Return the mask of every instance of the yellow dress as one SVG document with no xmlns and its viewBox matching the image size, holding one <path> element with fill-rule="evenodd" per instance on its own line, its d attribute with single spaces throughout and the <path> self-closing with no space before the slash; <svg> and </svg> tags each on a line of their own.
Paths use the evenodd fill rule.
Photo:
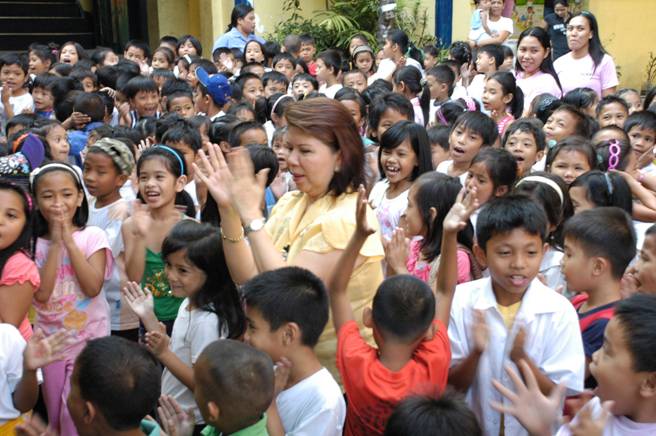
<svg viewBox="0 0 656 436">
<path fill-rule="evenodd" d="M 319 253 L 345 249 L 355 229 L 355 213 L 357 197 L 357 192 L 343 194 L 338 197 L 327 195 L 309 204 L 307 195 L 297 191 L 285 194 L 275 206 L 265 228 L 276 248 L 282 252 L 291 266 L 296 258 L 303 250 Z M 368 220 L 377 230 L 375 234 L 370 235 L 360 251 L 360 256 L 365 258 L 364 262 L 354 270 L 348 285 L 348 293 L 355 318 L 365 339 L 372 344 L 372 331 L 362 326 L 362 314 L 365 307 L 370 307 L 377 288 L 383 280 L 381 261 L 385 258 L 378 227 L 378 223 L 373 211 L 368 209 Z M 339 381 L 339 376 L 336 367 L 336 357 L 337 341 L 331 317 L 314 350 L 321 362 L 333 375 Z"/>
</svg>

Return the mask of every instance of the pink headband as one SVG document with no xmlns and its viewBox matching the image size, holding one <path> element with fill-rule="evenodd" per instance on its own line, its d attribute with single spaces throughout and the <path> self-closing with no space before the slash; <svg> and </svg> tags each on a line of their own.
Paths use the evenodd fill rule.
<svg viewBox="0 0 656 436">
<path fill-rule="evenodd" d="M 476 106 L 474 101 L 471 97 L 467 96 L 466 96 L 462 98 L 465 101 L 467 109 L 470 112 L 476 111 Z"/>
</svg>

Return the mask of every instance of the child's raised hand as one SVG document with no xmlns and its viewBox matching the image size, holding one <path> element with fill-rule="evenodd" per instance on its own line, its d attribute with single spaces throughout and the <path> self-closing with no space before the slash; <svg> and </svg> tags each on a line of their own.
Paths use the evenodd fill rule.
<svg viewBox="0 0 656 436">
<path fill-rule="evenodd" d="M 276 362 L 274 370 L 274 400 L 279 393 L 285 389 L 288 383 L 289 378 L 291 370 L 293 365 L 291 361 L 285 357 L 281 357 L 280 361 Z"/>
<path fill-rule="evenodd" d="M 405 236 L 404 230 L 400 228 L 396 228 L 392 234 L 392 238 L 388 241 L 383 240 L 383 244 L 385 252 L 385 258 L 389 266 L 398 274 L 403 274 L 407 273 L 407 265 L 406 265 L 409 249 L 409 241 Z"/>
<path fill-rule="evenodd" d="M 526 331 L 524 327 L 519 327 L 516 334 L 510 353 L 510 357 L 513 362 L 518 362 L 521 360 L 526 358 L 525 349 L 526 335 Z"/>
<path fill-rule="evenodd" d="M 140 201 L 136 199 L 133 203 L 132 215 L 133 227 L 133 232 L 134 236 L 139 237 L 145 237 L 152 225 L 152 219 L 148 211 L 147 206 Z"/>
<path fill-rule="evenodd" d="M 45 335 L 41 329 L 36 329 L 33 335 L 28 341 L 23 354 L 24 364 L 25 368 L 32 371 L 45 366 L 55 361 L 60 360 L 64 357 L 63 351 L 70 345 L 73 339 L 69 331 L 62 329 L 47 337 Z"/>
<path fill-rule="evenodd" d="M 479 204 L 477 197 L 477 188 L 473 187 L 468 192 L 466 188 L 462 188 L 457 197 L 456 201 L 444 219 L 443 224 L 443 232 L 457 232 L 465 228 L 473 212 L 477 211 Z"/>
<path fill-rule="evenodd" d="M 193 163 L 195 177 L 207 186 L 208 190 L 220 208 L 226 209 L 232 207 L 232 201 L 231 192 L 229 188 L 231 182 L 232 176 L 219 145 L 211 144 L 207 149 L 207 154 L 202 150 L 199 151 L 197 162 Z"/>
<path fill-rule="evenodd" d="M 473 343 L 474 347 L 477 352 L 482 353 L 486 350 L 489 343 L 489 328 L 486 322 L 484 312 L 480 310 L 475 310 L 473 316 L 472 333 Z"/>
<path fill-rule="evenodd" d="M 148 331 L 145 336 L 145 343 L 148 350 L 156 356 L 158 357 L 160 356 L 169 349 L 169 345 L 170 339 L 166 333 L 161 331 Z"/>
<path fill-rule="evenodd" d="M 147 139 L 142 139 L 137 146 L 135 154 L 135 160 L 138 161 L 141 156 L 145 151 L 153 146 L 153 144 L 149 137 L 145 138 Z"/>
<path fill-rule="evenodd" d="M 136 282 L 128 282 L 123 289 L 123 294 L 129 306 L 138 317 L 142 319 L 152 314 L 154 310 L 154 303 L 152 293 L 143 290 Z"/>
<path fill-rule="evenodd" d="M 363 185 L 359 185 L 358 192 L 356 207 L 356 232 L 361 236 L 365 238 L 374 233 L 375 233 L 375 229 L 369 225 L 367 218 L 367 214 L 368 200 L 366 195 L 366 191 Z"/>
<path fill-rule="evenodd" d="M 157 409 L 159 418 L 164 428 L 164 430 L 168 436 L 190 436 L 193 434 L 194 426 L 194 422 L 193 412 L 189 410 L 185 412 L 175 400 L 170 396 L 166 395 L 162 395 L 159 400 L 159 406 Z"/>
<path fill-rule="evenodd" d="M 565 394 L 565 386 L 560 384 L 555 387 L 547 398 L 540 390 L 536 379 L 526 361 L 520 360 L 518 364 L 523 376 L 523 380 L 510 366 L 506 365 L 506 371 L 516 388 L 514 392 L 502 384 L 497 380 L 493 380 L 493 386 L 509 401 L 510 405 L 491 401 L 491 407 L 500 413 L 509 414 L 515 417 L 531 435 L 551 435 L 552 425 L 558 421 L 562 407 L 562 401 Z"/>
</svg>

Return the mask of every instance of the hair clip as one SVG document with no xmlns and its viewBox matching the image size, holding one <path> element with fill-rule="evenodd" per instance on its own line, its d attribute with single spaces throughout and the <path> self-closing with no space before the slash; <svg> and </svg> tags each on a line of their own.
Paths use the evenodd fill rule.
<svg viewBox="0 0 656 436">
<path fill-rule="evenodd" d="M 558 142 L 556 140 L 552 139 L 551 139 L 547 141 L 547 147 L 550 149 L 554 148 L 556 146 Z"/>
<path fill-rule="evenodd" d="M 420 80 L 420 86 L 422 87 L 426 86 L 427 82 L 427 80 L 426 79 L 422 77 Z"/>
<path fill-rule="evenodd" d="M 443 125 L 446 126 L 450 125 L 449 124 L 444 115 L 442 112 L 441 107 L 437 109 L 436 114 L 437 117 L 439 122 Z"/>
<path fill-rule="evenodd" d="M 616 139 L 609 140 L 609 151 L 608 166 L 608 170 L 615 170 L 619 166 L 621 149 L 619 143 Z"/>
<path fill-rule="evenodd" d="M 466 96 L 462 98 L 465 101 L 466 105 L 467 111 L 472 112 L 473 112 L 476 110 L 476 106 L 474 101 L 471 97 L 467 96 Z"/>
</svg>

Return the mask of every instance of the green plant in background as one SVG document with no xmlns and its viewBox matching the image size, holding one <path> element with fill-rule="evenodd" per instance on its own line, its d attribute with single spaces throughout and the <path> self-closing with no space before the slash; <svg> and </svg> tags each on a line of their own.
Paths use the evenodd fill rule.
<svg viewBox="0 0 656 436">
<path fill-rule="evenodd" d="M 655 85 L 656 79 L 656 57 L 653 52 L 649 52 L 649 57 L 646 68 L 646 80 L 645 84 L 644 89 L 649 89 Z"/>
</svg>

